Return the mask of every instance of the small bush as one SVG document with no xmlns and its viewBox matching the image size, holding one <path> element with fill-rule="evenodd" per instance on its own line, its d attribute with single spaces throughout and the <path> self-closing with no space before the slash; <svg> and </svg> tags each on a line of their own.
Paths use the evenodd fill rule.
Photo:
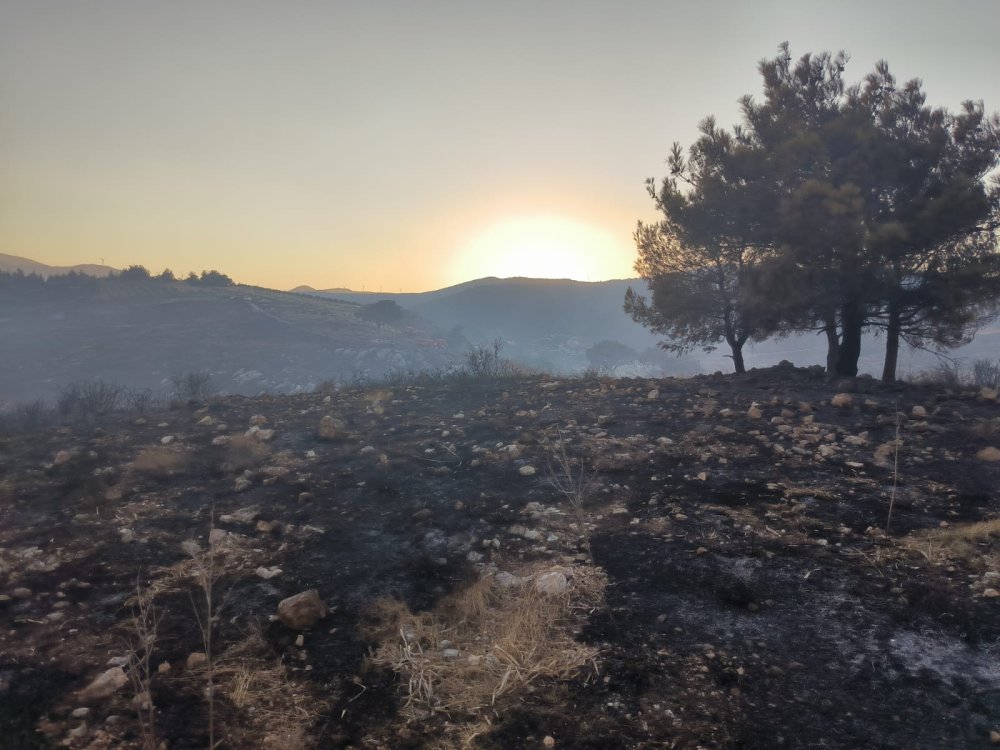
<svg viewBox="0 0 1000 750">
<path fill-rule="evenodd" d="M 259 467 L 270 454 L 270 449 L 267 444 L 261 442 L 252 437 L 241 435 L 231 438 L 227 445 L 225 464 L 225 468 L 236 472 Z"/>
<path fill-rule="evenodd" d="M 187 462 L 185 455 L 181 451 L 163 446 L 150 446 L 142 450 L 133 461 L 132 468 L 138 472 L 155 476 L 167 476 L 183 469 Z"/>
<path fill-rule="evenodd" d="M 918 373 L 912 378 L 912 382 L 923 385 L 934 385 L 944 387 L 958 387 L 966 380 L 960 364 L 952 360 L 941 360 L 938 364 L 927 370 Z"/>
<path fill-rule="evenodd" d="M 89 421 L 109 414 L 123 405 L 127 389 L 122 384 L 110 383 L 98 379 L 96 380 L 70 384 L 62 390 L 57 401 L 57 411 L 61 419 L 71 421 Z"/>
<path fill-rule="evenodd" d="M 16 434 L 32 432 L 52 425 L 54 421 L 54 412 L 43 400 L 36 401 L 24 404 L 19 404 L 7 413 L 0 414 L 0 434 Z"/>
<path fill-rule="evenodd" d="M 981 359 L 975 361 L 972 366 L 972 380 L 974 385 L 978 387 L 1000 388 L 1000 360 L 991 360 Z"/>
<path fill-rule="evenodd" d="M 174 397 L 178 400 L 188 402 L 196 402 L 203 401 L 215 393 L 216 391 L 212 381 L 212 375 L 208 372 L 187 372 L 189 373 L 170 376 L 170 380 Z"/>
<path fill-rule="evenodd" d="M 478 345 L 466 353 L 463 373 L 473 379 L 489 381 L 495 381 L 527 374 L 525 370 L 510 360 L 502 357 L 500 353 L 503 347 L 502 339 L 495 339 L 491 346 Z"/>
</svg>

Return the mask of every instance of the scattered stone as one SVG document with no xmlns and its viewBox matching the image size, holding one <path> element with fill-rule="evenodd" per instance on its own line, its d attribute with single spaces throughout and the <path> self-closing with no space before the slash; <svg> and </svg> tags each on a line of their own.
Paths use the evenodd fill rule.
<svg viewBox="0 0 1000 750">
<path fill-rule="evenodd" d="M 221 543 L 225 539 L 228 534 L 227 530 L 213 527 L 209 533 L 209 545 L 215 545 Z"/>
<path fill-rule="evenodd" d="M 127 544 L 131 543 L 135 541 L 135 534 L 133 530 L 128 528 L 120 530 L 120 538 L 122 543 Z"/>
<path fill-rule="evenodd" d="M 55 455 L 53 461 L 53 465 L 58 466 L 69 462 L 74 457 L 74 453 L 72 451 L 64 450 L 60 450 Z"/>
<path fill-rule="evenodd" d="M 536 475 L 536 469 L 532 466 L 526 465 L 519 468 L 519 475 L 527 477 Z"/>
<path fill-rule="evenodd" d="M 219 517 L 219 520 L 226 523 L 238 523 L 247 524 L 252 523 L 260 516 L 260 507 L 253 505 L 241 508 L 230 514 L 224 514 Z"/>
<path fill-rule="evenodd" d="M 304 647 L 304 635 L 300 633 L 295 640 L 295 646 L 299 648 Z"/>
<path fill-rule="evenodd" d="M 320 439 L 328 440 L 336 438 L 340 432 L 340 426 L 337 420 L 328 415 L 323 417 L 320 421 L 317 433 Z"/>
<path fill-rule="evenodd" d="M 1000 591 L 995 588 L 986 588 L 983 592 L 983 598 L 995 598 L 1000 597 Z"/>
<path fill-rule="evenodd" d="M 82 690 L 78 693 L 78 699 L 84 703 L 100 702 L 113 696 L 117 691 L 128 683 L 129 679 L 121 666 L 115 666 L 105 671 Z"/>
<path fill-rule="evenodd" d="M 546 748 L 550 748 L 555 747 L 556 741 L 551 735 L 546 735 L 543 740 L 543 744 Z"/>
<path fill-rule="evenodd" d="M 754 420 L 763 418 L 763 413 L 758 404 L 755 402 L 750 405 L 747 411 L 747 418 Z"/>
<path fill-rule="evenodd" d="M 207 663 L 207 658 L 205 652 L 191 652 L 186 659 L 185 666 L 188 671 L 192 671 L 203 668 Z"/>
<path fill-rule="evenodd" d="M 169 445 L 175 442 L 175 436 L 171 435 L 166 435 L 161 438 L 160 441 L 162 445 Z"/>
<path fill-rule="evenodd" d="M 982 399 L 990 401 L 998 401 L 998 390 L 994 388 L 984 387 L 980 389 L 978 396 Z"/>
<path fill-rule="evenodd" d="M 831 400 L 831 405 L 837 408 L 848 408 L 852 406 L 854 399 L 852 394 L 840 392 L 834 395 Z"/>
<path fill-rule="evenodd" d="M 234 492 L 239 493 L 244 492 L 248 490 L 252 487 L 252 482 L 248 478 L 241 476 L 236 479 L 234 483 Z"/>
<path fill-rule="evenodd" d="M 298 498 L 298 502 L 302 503 L 311 502 L 316 498 L 312 492 L 305 491 L 299 493 Z"/>
<path fill-rule="evenodd" d="M 327 615 L 328 609 L 321 599 L 316 589 L 310 589 L 282 600 L 278 606 L 277 615 L 285 626 L 295 630 L 303 630 L 309 628 Z"/>
<path fill-rule="evenodd" d="M 200 419 L 197 423 L 200 426 L 210 426 L 214 425 L 214 420 L 211 416 L 207 415 Z"/>
<path fill-rule="evenodd" d="M 648 400 L 656 400 L 660 398 L 660 393 L 658 389 L 653 389 L 648 392 L 647 397 Z"/>
<path fill-rule="evenodd" d="M 535 581 L 535 587 L 538 592 L 543 594 L 550 595 L 560 594 L 566 592 L 569 588 L 569 582 L 565 574 L 559 571 L 550 571 L 539 576 Z"/>
<path fill-rule="evenodd" d="M 993 446 L 990 446 L 977 451 L 976 458 L 982 461 L 989 462 L 996 462 L 1000 461 L 1000 449 Z"/>
<path fill-rule="evenodd" d="M 24 587 L 16 587 L 11 593 L 14 598 L 19 599 L 29 599 L 34 595 L 31 589 Z"/>
<path fill-rule="evenodd" d="M 268 418 L 263 415 L 258 414 L 251 416 L 249 424 L 252 426 L 262 426 L 268 424 Z"/>
<path fill-rule="evenodd" d="M 914 405 L 911 410 L 911 416 L 914 418 L 922 419 L 927 417 L 927 411 L 925 407 L 918 405 Z"/>
<path fill-rule="evenodd" d="M 1000 745 L 1000 731 L 995 730 L 991 730 L 989 734 L 990 740 L 992 744 Z"/>
<path fill-rule="evenodd" d="M 226 435 L 220 435 L 213 438 L 211 442 L 212 446 L 222 446 L 230 444 L 230 437 Z"/>
<path fill-rule="evenodd" d="M 453 648 L 444 648 L 442 651 L 442 657 L 450 659 L 457 658 L 461 655 L 459 649 Z"/>
<path fill-rule="evenodd" d="M 506 571 L 502 571 L 496 574 L 495 579 L 496 583 L 503 588 L 509 588 L 521 584 L 522 579 Z"/>
<path fill-rule="evenodd" d="M 255 575 L 265 580 L 269 580 L 283 573 L 282 569 L 276 566 L 266 567 L 261 566 L 255 569 Z"/>
<path fill-rule="evenodd" d="M 157 672 L 162 675 L 168 674 L 172 668 L 170 663 L 166 661 L 159 663 L 157 668 Z"/>
</svg>

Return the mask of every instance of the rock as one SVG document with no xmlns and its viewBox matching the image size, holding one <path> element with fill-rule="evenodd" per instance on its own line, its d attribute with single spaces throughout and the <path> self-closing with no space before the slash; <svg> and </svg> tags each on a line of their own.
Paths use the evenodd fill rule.
<svg viewBox="0 0 1000 750">
<path fill-rule="evenodd" d="M 310 589 L 282 600 L 279 604 L 277 612 L 279 618 L 286 627 L 297 630 L 307 629 L 326 616 L 328 609 L 320 598 L 316 589 Z"/>
<path fill-rule="evenodd" d="M 536 474 L 536 469 L 530 465 L 526 465 L 519 468 L 519 475 L 527 477 L 532 476 Z"/>
<path fill-rule="evenodd" d="M 761 410 L 756 402 L 753 402 L 747 411 L 747 418 L 755 420 L 762 418 L 763 414 Z"/>
<path fill-rule="evenodd" d="M 992 744 L 1000 745 L 1000 731 L 994 730 L 990 730 L 989 737 Z"/>
<path fill-rule="evenodd" d="M 133 530 L 128 528 L 120 530 L 120 539 L 122 543 L 127 544 L 131 543 L 135 541 L 135 534 Z"/>
<path fill-rule="evenodd" d="M 850 435 L 845 437 L 843 441 L 846 444 L 851 446 L 860 447 L 866 445 L 868 442 L 866 438 L 859 435 Z"/>
<path fill-rule="evenodd" d="M 449 659 L 458 658 L 460 655 L 460 651 L 455 648 L 446 648 L 442 650 L 442 656 Z"/>
<path fill-rule="evenodd" d="M 260 507 L 254 505 L 241 508 L 230 514 L 224 514 L 218 519 L 225 523 L 240 523 L 247 524 L 252 523 L 260 516 Z"/>
<path fill-rule="evenodd" d="M 188 655 L 185 663 L 186 669 L 190 671 L 196 670 L 204 667 L 207 663 L 207 658 L 205 652 L 193 652 Z"/>
<path fill-rule="evenodd" d="M 78 694 L 78 699 L 84 703 L 99 702 L 107 699 L 114 695 L 117 691 L 128 683 L 129 679 L 120 665 L 107 670 L 95 679 Z"/>
<path fill-rule="evenodd" d="M 989 462 L 1000 462 L 1000 449 L 993 446 L 989 446 L 980 450 L 976 454 L 976 458 L 982 461 Z"/>
<path fill-rule="evenodd" d="M 228 445 L 230 441 L 230 437 L 226 435 L 220 435 L 213 438 L 211 442 L 212 446 L 221 446 Z"/>
<path fill-rule="evenodd" d="M 226 530 L 214 527 L 210 530 L 209 537 L 209 544 L 213 545 L 221 543 L 229 533 Z"/>
<path fill-rule="evenodd" d="M 268 424 L 268 420 L 266 416 L 258 414 L 251 416 L 249 424 L 252 426 L 260 426 Z"/>
<path fill-rule="evenodd" d="M 927 418 L 927 411 L 925 407 L 918 405 L 914 405 L 911 410 L 911 417 L 919 419 Z"/>
<path fill-rule="evenodd" d="M 543 740 L 544 747 L 548 748 L 552 748 L 556 745 L 556 741 L 551 735 L 546 735 Z"/>
<path fill-rule="evenodd" d="M 831 405 L 837 408 L 848 408 L 853 405 L 854 397 L 849 393 L 840 392 L 834 395 L 831 400 Z"/>
<path fill-rule="evenodd" d="M 983 592 L 983 598 L 995 598 L 1000 597 L 1000 592 L 995 588 L 986 588 Z"/>
<path fill-rule="evenodd" d="M 498 585 L 503 588 L 509 588 L 518 585 L 522 582 L 522 579 L 506 571 L 501 571 L 495 575 L 495 580 Z"/>
<path fill-rule="evenodd" d="M 660 393 L 658 389 L 653 389 L 648 392 L 647 397 L 648 400 L 656 400 L 660 398 Z"/>
<path fill-rule="evenodd" d="M 550 571 L 539 576 L 535 581 L 535 590 L 542 594 L 551 595 L 560 594 L 566 592 L 569 588 L 569 582 L 565 574 L 559 571 Z"/>
<path fill-rule="evenodd" d="M 197 423 L 200 426 L 210 426 L 214 425 L 214 419 L 210 416 L 206 415 L 200 419 Z"/>
<path fill-rule="evenodd" d="M 328 440 L 336 438 L 340 431 L 338 422 L 332 416 L 326 415 L 320 421 L 317 434 L 320 439 Z"/>
<path fill-rule="evenodd" d="M 239 493 L 244 492 L 250 489 L 252 485 L 251 481 L 245 477 L 240 476 L 235 480 L 233 489 L 235 493 Z"/>
<path fill-rule="evenodd" d="M 299 493 L 298 498 L 298 502 L 303 503 L 310 502 L 315 499 L 313 492 L 304 491 Z"/>
<path fill-rule="evenodd" d="M 283 573 L 283 571 L 279 568 L 275 566 L 269 567 L 264 567 L 262 566 L 255 569 L 255 575 L 265 580 L 269 580 Z"/>
<path fill-rule="evenodd" d="M 166 661 L 159 663 L 157 668 L 157 672 L 162 675 L 169 674 L 172 668 L 170 663 Z"/>
<path fill-rule="evenodd" d="M 998 393 L 997 389 L 992 388 L 988 387 L 984 387 L 980 389 L 978 396 L 982 399 L 990 401 L 998 401 Z"/>
<path fill-rule="evenodd" d="M 13 597 L 17 599 L 29 599 L 34 595 L 31 589 L 24 587 L 17 587 L 11 592 Z"/>
<path fill-rule="evenodd" d="M 57 466 L 62 465 L 70 461 L 74 457 L 74 453 L 72 451 L 64 450 L 60 450 L 54 455 L 53 464 Z"/>
<path fill-rule="evenodd" d="M 162 445 L 169 445 L 175 442 L 175 436 L 171 435 L 166 435 L 161 438 L 160 441 Z"/>
</svg>

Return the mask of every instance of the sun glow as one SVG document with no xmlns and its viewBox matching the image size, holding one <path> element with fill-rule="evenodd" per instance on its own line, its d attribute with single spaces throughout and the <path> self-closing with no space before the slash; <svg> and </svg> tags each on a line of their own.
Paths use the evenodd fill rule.
<svg viewBox="0 0 1000 750">
<path fill-rule="evenodd" d="M 584 281 L 594 281 L 623 276 L 622 269 L 627 269 L 629 249 L 625 242 L 611 233 L 581 221 L 558 217 L 541 216 L 513 218 L 493 224 L 477 234 L 461 248 L 455 261 L 452 275 L 457 282 L 489 276 L 505 277 L 566 278 Z"/>
</svg>

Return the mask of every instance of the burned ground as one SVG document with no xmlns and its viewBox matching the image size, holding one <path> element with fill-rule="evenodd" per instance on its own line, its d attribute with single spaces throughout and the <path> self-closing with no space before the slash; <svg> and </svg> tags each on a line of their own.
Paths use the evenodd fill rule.
<svg viewBox="0 0 1000 750">
<path fill-rule="evenodd" d="M 1000 409 L 993 393 L 878 384 L 866 378 L 832 385 L 814 370 L 778 368 L 745 375 L 650 381 L 529 378 L 495 383 L 429 383 L 272 398 L 229 397 L 144 415 L 0 439 L 0 728 L 9 748 L 142 746 L 134 687 L 122 686 L 105 698 L 82 700 L 79 692 L 128 653 L 136 591 L 150 593 L 160 619 L 149 683 L 157 737 L 173 749 L 208 746 L 205 676 L 187 660 L 202 649 L 196 563 L 214 552 L 215 735 L 228 747 L 727 748 L 984 748 L 1000 728 L 1000 534 L 996 488 L 1000 466 L 985 449 L 1000 443 Z M 407 678 L 371 660 L 378 646 L 366 625 L 376 601 L 391 599 L 413 613 L 432 611 L 485 577 L 527 581 L 544 570 L 574 572 L 595 566 L 607 576 L 603 599 L 565 620 L 578 644 L 597 655 L 566 679 L 535 678 L 478 714 L 407 704 Z M 301 633 L 274 617 L 281 598 L 316 588 L 330 613 Z M 557 488 L 567 470 L 584 481 L 576 497 Z"/>
</svg>

